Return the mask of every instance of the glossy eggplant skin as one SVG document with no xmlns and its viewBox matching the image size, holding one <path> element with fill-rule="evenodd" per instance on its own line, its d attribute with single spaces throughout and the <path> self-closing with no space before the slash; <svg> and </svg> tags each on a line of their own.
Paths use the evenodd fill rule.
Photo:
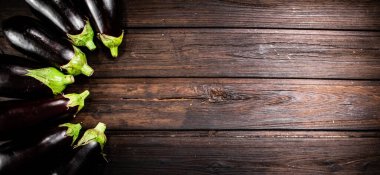
<svg viewBox="0 0 380 175">
<path fill-rule="evenodd" d="M 49 20 L 63 32 L 70 34 L 77 34 L 81 33 L 86 23 L 86 18 L 79 11 L 74 5 L 71 0 L 26 0 L 26 2 L 34 11 L 40 15 L 42 15 Z"/>
<path fill-rule="evenodd" d="M 48 21 L 58 28 L 66 35 L 70 38 L 73 44 L 77 46 L 87 46 L 90 50 L 94 50 L 96 47 L 93 42 L 93 37 L 94 33 L 90 24 L 87 19 L 75 5 L 71 0 L 26 0 L 26 2 L 31 8 L 36 15 L 44 20 L 46 19 Z M 70 37 L 72 35 L 81 35 L 74 38 Z M 88 27 L 89 29 L 85 28 Z"/>
<path fill-rule="evenodd" d="M 3 33 L 14 48 L 40 62 L 48 63 L 58 69 L 63 69 L 69 74 L 73 75 L 77 75 L 81 73 L 81 67 L 77 70 L 73 68 L 66 68 L 66 66 L 73 61 L 73 59 L 81 57 L 82 61 L 79 65 L 90 69 L 87 74 L 86 71 L 87 77 L 91 75 L 93 71 L 87 64 L 87 61 L 84 54 L 76 47 L 72 46 L 70 42 L 62 38 L 47 27 L 37 20 L 30 17 L 22 16 L 15 16 L 5 20 L 3 23 Z"/>
<path fill-rule="evenodd" d="M 39 132 L 33 132 L 33 137 L 29 137 L 30 132 L 25 134 L 27 134 L 24 140 L 19 138 L 11 141 L 4 149 L 0 149 L 0 174 L 4 175 L 11 174 L 43 174 L 49 172 L 49 167 L 53 167 L 60 162 L 62 157 L 68 154 L 71 154 L 73 150 L 71 146 L 74 138 L 76 137 L 73 135 L 69 135 L 67 127 L 54 127 L 50 129 L 43 129 Z"/>
<path fill-rule="evenodd" d="M 70 100 L 61 95 L 59 95 L 53 98 L 47 98 L 35 100 L 16 100 L 6 101 L 0 102 L 0 138 L 5 138 L 11 135 L 20 130 L 34 126 L 39 124 L 44 121 L 48 121 L 52 119 L 59 120 L 57 119 L 69 118 L 73 116 L 76 112 L 78 108 L 77 106 L 73 107 L 67 107 L 69 101 Z"/>
<path fill-rule="evenodd" d="M 30 76 L 30 70 L 36 70 L 47 69 L 49 65 L 45 65 L 41 63 L 23 58 L 11 55 L 6 55 L 2 54 L 0 57 L 0 96 L 4 97 L 13 98 L 20 98 L 25 99 L 45 97 L 51 97 L 55 94 L 55 90 L 53 90 L 46 84 L 31 76 Z M 59 72 L 54 68 L 50 68 L 56 70 L 57 75 L 54 77 L 40 77 L 42 78 L 49 79 L 49 82 L 53 83 L 57 83 L 58 81 L 63 84 L 59 88 L 58 93 L 62 92 L 66 84 L 70 84 L 74 82 L 73 76 L 64 75 Z M 54 80 L 56 78 L 62 79 L 62 81 Z"/>
<path fill-rule="evenodd" d="M 6 139 L 15 135 L 19 134 L 19 132 L 32 127 L 36 126 L 45 122 L 49 122 L 66 119 L 70 119 L 84 106 L 84 102 L 85 98 L 89 95 L 89 91 L 86 90 L 80 94 L 74 94 L 58 95 L 52 98 L 37 99 L 31 100 L 14 100 L 4 101 L 0 102 L 0 139 Z"/>
<path fill-rule="evenodd" d="M 118 3 L 117 0 L 85 0 L 86 5 L 90 13 L 95 24 L 95 27 L 98 33 L 106 34 L 112 36 L 117 37 L 121 35 L 122 34 L 122 30 L 120 24 L 120 20 L 117 7 Z"/>
<path fill-rule="evenodd" d="M 48 174 L 55 175 L 70 175 L 89 174 L 94 174 L 90 172 L 92 172 L 94 168 L 94 166 L 90 166 L 97 163 L 97 160 L 102 159 L 100 152 L 101 152 L 101 148 L 99 143 L 95 141 L 93 141 L 85 145 L 75 152 L 67 162 L 62 162 L 59 168 L 58 168 L 54 170 L 50 173 Z"/>
<path fill-rule="evenodd" d="M 23 53 L 32 57 L 32 58 L 42 62 L 47 62 L 53 65 L 57 68 L 68 63 L 74 55 L 73 49 L 70 43 L 60 38 L 57 34 L 49 32 L 51 29 L 44 27 L 42 23 L 32 18 L 24 16 L 16 16 L 8 19 L 3 22 L 3 27 L 4 33 L 7 38 L 11 43 L 14 46 Z"/>
<path fill-rule="evenodd" d="M 73 148 L 80 149 L 71 157 L 70 161 L 61 163 L 61 165 L 50 174 L 59 175 L 65 175 L 86 174 L 94 174 L 89 172 L 95 168 L 85 168 L 92 164 L 90 163 L 95 163 L 96 157 L 106 156 L 102 153 L 105 143 L 107 142 L 107 138 L 104 132 L 105 132 L 106 128 L 106 124 L 99 122 L 95 128 L 90 129 L 86 130 L 86 131 L 78 142 Z"/>
<path fill-rule="evenodd" d="M 118 47 L 122 41 L 124 32 L 123 31 L 120 24 L 120 18 L 118 6 L 118 0 L 85 0 L 85 5 L 91 16 L 99 38 L 105 46 L 109 48 L 113 57 L 118 57 Z"/>
<path fill-rule="evenodd" d="M 14 56 L 6 55 L 1 55 L 0 62 L 0 96 L 12 98 L 32 98 L 52 96 L 54 95 L 50 88 L 41 82 L 34 78 L 29 76 L 24 76 L 28 73 L 26 69 L 36 69 L 41 68 L 38 63 L 33 61 L 25 60 L 21 62 L 21 60 Z"/>
</svg>

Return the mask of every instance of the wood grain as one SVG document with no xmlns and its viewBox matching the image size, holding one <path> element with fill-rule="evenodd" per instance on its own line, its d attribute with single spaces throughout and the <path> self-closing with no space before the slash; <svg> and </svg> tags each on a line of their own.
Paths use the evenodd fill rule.
<svg viewBox="0 0 380 175">
<path fill-rule="evenodd" d="M 335 29 L 366 30 L 380 30 L 380 22 L 378 19 L 380 15 L 380 2 L 377 0 L 367 0 L 363 1 L 345 0 L 334 1 L 332 0 L 305 0 L 301 1 L 283 0 L 255 0 L 251 1 L 239 0 L 194 0 L 190 1 L 182 0 L 168 0 L 164 1 L 152 0 L 130 0 L 126 1 L 121 1 L 122 22 L 125 27 L 238 27 L 261 28 L 289 28 L 312 29 Z M 22 0 L 13 0 L 11 1 L 1 0 L 0 5 L 3 9 L 0 13 L 0 19 L 15 15 L 31 15 L 30 11 Z"/>
<path fill-rule="evenodd" d="M 82 121 L 88 124 L 94 125 L 99 121 L 106 121 L 110 130 L 131 130 L 136 129 L 140 130 L 165 129 L 177 130 L 200 129 L 319 129 L 340 130 L 378 130 L 380 126 L 380 81 L 348 81 L 326 80 L 300 80 L 278 79 L 212 79 L 202 78 L 198 79 L 188 78 L 184 79 L 170 78 L 135 78 L 133 79 L 86 79 L 70 88 L 67 92 L 80 92 L 88 88 L 91 94 L 83 111 L 77 116 L 76 121 Z"/>
<path fill-rule="evenodd" d="M 380 79 L 380 32 L 330 31 L 301 30 L 233 29 L 137 29 L 127 31 L 124 43 L 120 50 L 120 57 L 116 59 L 107 58 L 104 52 L 88 54 L 89 63 L 95 70 L 94 77 L 113 77 L 250 77 L 283 78 L 362 79 Z M 2 36 L 0 42 L 4 53 L 21 55 L 10 46 Z"/>
<path fill-rule="evenodd" d="M 230 174 L 331 174 L 380 174 L 380 156 L 380 141 L 378 133 L 332 132 L 209 132 L 159 132 L 132 133 L 124 132 L 124 134 L 110 136 L 106 151 L 110 162 L 104 170 L 104 174 Z"/>
<path fill-rule="evenodd" d="M 117 60 L 109 58 L 108 52 L 97 43 L 99 49 L 94 53 L 86 53 L 90 64 L 95 70 L 94 76 L 89 78 L 77 76 L 75 85 L 70 85 L 66 93 L 90 90 L 91 94 L 84 108 L 72 122 L 81 122 L 85 128 L 93 127 L 99 122 L 106 122 L 108 142 L 104 150 L 110 161 L 102 171 L 102 165 L 93 166 L 93 174 L 291 174 L 380 174 L 380 57 L 380 0 L 305 0 L 301 1 L 283 0 L 191 0 L 169 0 L 165 1 L 151 0 L 121 0 L 122 22 L 126 35 Z M 23 0 L 0 0 L 0 21 L 15 15 L 33 16 Z M 8 45 L 0 31 L 0 53 L 22 55 Z"/>
</svg>

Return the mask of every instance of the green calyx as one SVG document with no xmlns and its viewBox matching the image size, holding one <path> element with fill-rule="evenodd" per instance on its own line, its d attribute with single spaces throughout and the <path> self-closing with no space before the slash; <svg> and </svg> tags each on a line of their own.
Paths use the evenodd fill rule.
<svg viewBox="0 0 380 175">
<path fill-rule="evenodd" d="M 76 35 L 67 34 L 68 37 L 73 45 L 78 46 L 85 46 L 91 51 L 96 49 L 96 47 L 93 41 L 94 33 L 94 32 L 90 24 L 89 20 L 86 20 L 86 24 L 83 29 L 81 33 Z"/>
<path fill-rule="evenodd" d="M 59 127 L 66 127 L 68 128 L 66 132 L 66 135 L 72 137 L 73 139 L 72 144 L 71 144 L 72 146 L 78 137 L 80 133 L 80 131 L 82 127 L 79 123 L 77 124 L 68 123 L 64 123 L 64 124 L 59 125 Z"/>
<path fill-rule="evenodd" d="M 111 36 L 104 34 L 100 34 L 99 32 L 98 36 L 99 38 L 105 46 L 109 48 L 111 52 L 111 55 L 116 58 L 118 55 L 118 47 L 122 42 L 124 34 L 124 31 L 122 31 L 121 35 L 118 37 Z"/>
<path fill-rule="evenodd" d="M 47 67 L 47 68 L 28 70 L 28 72 L 26 75 L 34 78 L 38 80 L 47 86 L 51 89 L 54 95 L 61 93 L 66 87 L 69 83 L 70 84 L 74 83 L 74 77 L 71 75 L 66 75 L 61 72 L 55 68 L 51 67 Z"/>
<path fill-rule="evenodd" d="M 68 64 L 61 66 L 62 69 L 64 69 L 70 74 L 75 76 L 76 75 L 83 74 L 87 76 L 91 76 L 92 75 L 94 71 L 87 63 L 86 55 L 78 48 L 74 46 L 73 45 L 74 51 L 74 55 L 73 57 Z"/>
<path fill-rule="evenodd" d="M 105 133 L 104 133 L 106 129 L 106 125 L 103 123 L 99 122 L 95 128 L 86 130 L 82 137 L 74 147 L 75 148 L 81 146 L 83 146 L 93 141 L 95 141 L 99 143 L 101 147 L 102 152 L 107 139 Z"/>
<path fill-rule="evenodd" d="M 63 95 L 64 97 L 69 99 L 69 101 L 67 105 L 68 109 L 70 107 L 73 107 L 78 106 L 77 113 L 84 107 L 84 102 L 86 98 L 87 98 L 90 93 L 88 90 L 86 90 L 80 94 L 77 94 L 75 93 Z"/>
</svg>

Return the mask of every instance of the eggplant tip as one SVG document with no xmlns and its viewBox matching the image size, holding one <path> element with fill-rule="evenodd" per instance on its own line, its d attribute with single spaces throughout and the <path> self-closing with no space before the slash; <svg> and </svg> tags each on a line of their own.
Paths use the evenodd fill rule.
<svg viewBox="0 0 380 175">
<path fill-rule="evenodd" d="M 91 51 L 95 50 L 96 48 L 96 46 L 92 40 L 89 41 L 85 43 L 87 44 L 85 44 L 87 48 Z"/>
<path fill-rule="evenodd" d="M 118 57 L 118 47 L 117 46 L 115 47 L 111 47 L 110 49 L 112 57 L 114 57 L 114 58 Z"/>
<path fill-rule="evenodd" d="M 85 99 L 86 98 L 89 96 L 90 92 L 87 90 L 84 91 L 80 94 L 81 98 Z"/>
<path fill-rule="evenodd" d="M 71 84 L 75 82 L 74 76 L 70 75 L 66 75 L 65 78 L 67 84 Z"/>
<path fill-rule="evenodd" d="M 84 64 L 81 70 L 82 73 L 87 76 L 91 76 L 94 72 L 94 71 L 88 64 Z"/>
</svg>

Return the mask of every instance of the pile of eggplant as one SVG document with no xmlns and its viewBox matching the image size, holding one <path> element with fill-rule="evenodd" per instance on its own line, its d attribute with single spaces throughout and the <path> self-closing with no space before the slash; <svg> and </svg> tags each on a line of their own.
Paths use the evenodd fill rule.
<svg viewBox="0 0 380 175">
<path fill-rule="evenodd" d="M 4 175 L 9 174 L 87 174 L 92 163 L 106 160 L 103 148 L 107 140 L 105 133 L 106 125 L 100 122 L 95 126 L 84 131 L 80 123 L 69 123 L 80 112 L 85 105 L 85 99 L 91 94 L 88 90 L 78 93 L 64 93 L 65 88 L 75 82 L 75 76 L 82 74 L 89 77 L 95 72 L 88 64 L 84 49 L 92 51 L 97 48 L 94 38 L 95 33 L 100 42 L 109 49 L 112 57 L 118 57 L 118 48 L 122 41 L 124 33 L 119 23 L 116 0 L 86 0 L 82 1 L 70 0 L 25 0 L 37 18 L 25 16 L 14 16 L 2 21 L 2 32 L 12 47 L 25 55 L 25 57 L 5 54 L 0 54 L 0 174 Z"/>
</svg>

